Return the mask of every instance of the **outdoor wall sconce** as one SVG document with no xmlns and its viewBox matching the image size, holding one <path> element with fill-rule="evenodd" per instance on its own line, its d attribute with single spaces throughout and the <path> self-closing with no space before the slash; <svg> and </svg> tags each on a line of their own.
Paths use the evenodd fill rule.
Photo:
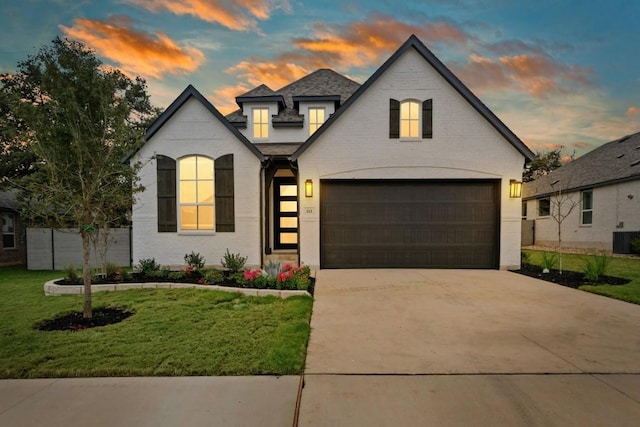
<svg viewBox="0 0 640 427">
<path fill-rule="evenodd" d="M 310 178 L 305 181 L 305 185 L 304 189 L 305 193 L 305 197 L 309 198 L 313 197 L 313 182 Z"/>
<path fill-rule="evenodd" d="M 522 194 L 522 182 L 517 180 L 511 179 L 509 185 L 509 197 L 512 198 L 520 198 Z"/>
</svg>

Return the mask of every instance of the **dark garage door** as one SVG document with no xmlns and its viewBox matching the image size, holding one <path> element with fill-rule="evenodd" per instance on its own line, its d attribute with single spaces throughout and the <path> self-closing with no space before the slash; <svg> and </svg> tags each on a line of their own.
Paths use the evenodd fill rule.
<svg viewBox="0 0 640 427">
<path fill-rule="evenodd" d="M 447 181 L 322 180 L 321 185 L 321 268 L 498 268 L 499 180 Z"/>
</svg>

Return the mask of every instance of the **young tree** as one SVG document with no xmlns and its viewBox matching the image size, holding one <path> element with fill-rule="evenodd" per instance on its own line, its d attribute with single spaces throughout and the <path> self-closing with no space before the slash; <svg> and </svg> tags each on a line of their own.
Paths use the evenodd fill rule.
<svg viewBox="0 0 640 427">
<path fill-rule="evenodd" d="M 551 171 L 545 178 L 549 180 L 552 191 L 550 198 L 550 215 L 557 225 L 557 250 L 559 265 L 559 271 L 561 275 L 563 271 L 562 248 L 562 224 L 567 217 L 571 214 L 575 207 L 582 203 L 581 198 L 576 199 L 576 193 L 567 191 L 570 187 L 571 183 L 571 175 L 566 173 L 563 179 L 556 178 Z"/>
<path fill-rule="evenodd" d="M 2 121 L 14 123 L 11 147 L 19 147 L 36 162 L 35 173 L 16 175 L 7 179 L 22 191 L 25 203 L 24 214 L 35 223 L 56 228 L 74 228 L 81 235 L 83 251 L 84 317 L 92 318 L 90 254 L 90 238 L 92 233 L 104 225 L 120 221 L 131 207 L 136 192 L 143 190 L 136 177 L 136 167 L 122 162 L 125 155 L 142 143 L 145 128 L 157 112 L 150 104 L 145 81 L 139 78 L 132 80 L 117 70 L 105 67 L 90 49 L 78 41 L 56 38 L 51 45 L 42 47 L 36 54 L 18 63 L 18 73 L 0 75 L 0 98 L 6 104 Z"/>
</svg>

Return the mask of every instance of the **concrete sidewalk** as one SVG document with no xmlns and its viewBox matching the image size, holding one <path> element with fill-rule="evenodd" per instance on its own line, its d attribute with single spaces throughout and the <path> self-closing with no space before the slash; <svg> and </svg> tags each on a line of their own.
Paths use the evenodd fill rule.
<svg viewBox="0 0 640 427">
<path fill-rule="evenodd" d="M 147 427 L 249 426 L 289 426 L 293 424 L 300 379 L 297 375 L 281 377 L 164 377 L 142 378 L 103 378 L 4 380 L 0 381 L 0 426 L 31 427 L 47 426 L 52 427 L 105 427 L 124 426 Z"/>
</svg>

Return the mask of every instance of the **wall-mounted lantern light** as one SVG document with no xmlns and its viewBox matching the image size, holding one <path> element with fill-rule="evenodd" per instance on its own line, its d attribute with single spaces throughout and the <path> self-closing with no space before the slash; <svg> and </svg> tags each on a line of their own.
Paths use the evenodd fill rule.
<svg viewBox="0 0 640 427">
<path fill-rule="evenodd" d="M 310 178 L 305 181 L 305 185 L 304 189 L 305 193 L 305 197 L 309 198 L 313 197 L 313 182 Z"/>
<path fill-rule="evenodd" d="M 520 198 L 522 195 L 522 182 L 517 180 L 511 179 L 509 185 L 509 197 L 512 198 Z"/>
</svg>

